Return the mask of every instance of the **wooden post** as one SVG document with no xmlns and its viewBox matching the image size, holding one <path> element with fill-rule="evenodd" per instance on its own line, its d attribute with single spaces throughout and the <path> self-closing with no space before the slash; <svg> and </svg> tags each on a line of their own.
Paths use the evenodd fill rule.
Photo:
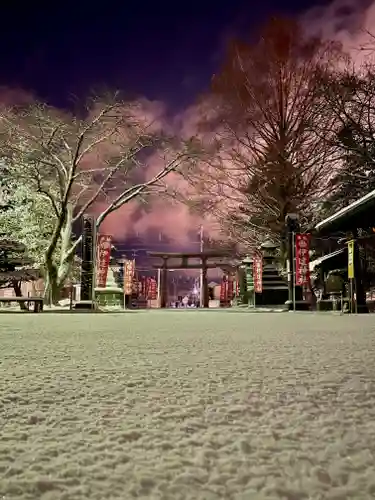
<svg viewBox="0 0 375 500">
<path fill-rule="evenodd" d="M 356 231 L 355 234 L 353 253 L 353 257 L 354 275 L 353 284 L 355 296 L 356 297 L 354 302 L 355 308 L 355 313 L 368 313 L 368 308 L 366 302 L 366 295 L 363 280 L 364 276 L 363 269 L 363 263 L 361 262 L 360 249 L 358 239 L 358 231 Z"/>
<path fill-rule="evenodd" d="M 161 270 L 161 295 L 160 306 L 161 308 L 165 308 L 167 307 L 168 297 L 168 257 L 163 257 L 163 264 Z"/>
<path fill-rule="evenodd" d="M 207 309 L 209 306 L 209 295 L 208 290 L 207 269 L 207 258 L 203 257 L 202 260 L 202 273 L 201 277 L 202 277 L 201 281 L 203 300 L 203 304 L 200 305 Z"/>
</svg>

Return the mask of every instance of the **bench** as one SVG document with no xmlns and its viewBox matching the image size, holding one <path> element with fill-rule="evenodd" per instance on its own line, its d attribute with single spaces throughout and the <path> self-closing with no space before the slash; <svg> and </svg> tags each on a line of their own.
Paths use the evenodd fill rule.
<svg viewBox="0 0 375 500">
<path fill-rule="evenodd" d="M 22 303 L 20 302 L 27 303 L 29 308 L 29 303 L 34 303 L 34 305 L 33 312 L 37 313 L 43 311 L 43 303 L 44 299 L 41 297 L 0 297 L 0 302 L 8 303 L 15 302 Z"/>
</svg>

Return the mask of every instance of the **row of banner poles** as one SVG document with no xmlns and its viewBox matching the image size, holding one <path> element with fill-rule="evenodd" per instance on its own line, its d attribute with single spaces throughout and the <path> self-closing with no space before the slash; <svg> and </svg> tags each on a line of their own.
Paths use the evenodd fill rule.
<svg viewBox="0 0 375 500">
<path fill-rule="evenodd" d="M 293 311 L 296 311 L 296 286 L 305 286 L 309 284 L 310 277 L 309 262 L 310 236 L 309 232 L 304 234 L 292 232 L 292 262 L 289 263 L 293 285 Z M 93 283 L 93 298 L 95 298 L 95 287 L 105 288 L 107 280 L 112 244 L 112 237 L 109 235 L 99 234 L 96 238 L 97 244 L 96 251 L 92 253 L 94 262 L 92 279 Z M 261 254 L 254 254 L 253 259 L 248 259 L 248 265 L 246 265 L 246 287 L 248 291 L 248 307 L 255 307 L 256 293 L 262 293 L 262 280 L 263 260 Z M 357 312 L 357 302 L 354 298 L 355 291 L 354 288 L 354 240 L 347 241 L 348 247 L 348 275 L 350 290 L 350 312 Z M 130 260 L 124 259 L 124 306 L 125 304 L 125 296 L 133 294 L 133 283 L 135 272 L 135 259 Z M 161 269 L 158 269 L 157 278 L 157 297 L 160 302 L 161 286 Z"/>
<path fill-rule="evenodd" d="M 95 249 L 92 253 L 92 292 L 93 300 L 95 300 L 95 288 L 105 288 L 107 284 L 107 280 L 110 262 L 112 245 L 112 236 L 107 234 L 95 234 L 92 240 L 96 242 Z M 138 280 L 136 274 L 135 259 L 128 259 L 124 258 L 122 262 L 123 264 L 123 294 L 124 308 L 126 304 L 126 296 L 132 296 L 135 289 L 136 281 L 138 287 Z M 159 268 L 157 281 L 153 278 L 147 278 L 147 298 L 150 300 L 156 300 L 160 295 L 161 271 Z"/>
<path fill-rule="evenodd" d="M 293 311 L 295 312 L 297 308 L 296 291 L 296 287 L 306 287 L 310 285 L 310 245 L 311 233 L 300 233 L 292 232 L 292 262 L 288 262 L 288 275 L 290 272 L 293 289 L 293 294 L 292 298 L 293 304 Z M 252 259 L 249 257 L 244 260 L 246 267 L 246 288 L 248 292 L 248 307 L 255 306 L 255 301 L 256 293 L 262 293 L 262 273 L 263 263 L 261 254 L 255 254 Z M 348 246 L 348 271 L 350 302 L 350 313 L 357 312 L 357 301 L 355 295 L 355 277 L 354 252 L 355 240 L 351 240 L 347 242 Z M 341 298 L 341 308 L 343 308 L 343 298 Z M 251 267 L 251 261 L 254 263 Z"/>
<path fill-rule="evenodd" d="M 296 311 L 296 286 L 303 286 L 308 285 L 310 279 L 309 266 L 309 256 L 310 234 L 304 234 L 292 232 L 292 262 L 288 262 L 288 275 L 292 281 L 293 292 L 292 299 L 292 303 L 293 311 Z M 263 291 L 263 256 L 259 253 L 255 253 L 252 258 L 250 256 L 243 260 L 246 270 L 246 287 L 248 294 L 248 307 L 256 307 L 256 294 L 261 294 Z"/>
</svg>

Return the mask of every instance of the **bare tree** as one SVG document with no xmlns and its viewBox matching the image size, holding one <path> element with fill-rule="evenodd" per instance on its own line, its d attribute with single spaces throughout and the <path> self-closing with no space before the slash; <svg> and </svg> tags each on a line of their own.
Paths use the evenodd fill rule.
<svg viewBox="0 0 375 500">
<path fill-rule="evenodd" d="M 321 137 L 330 135 L 336 119 L 334 115 L 326 110 L 319 83 L 322 74 L 331 71 L 332 67 L 343 57 L 340 46 L 315 39 L 305 39 L 297 22 L 275 19 L 266 25 L 258 42 L 254 44 L 238 42 L 232 44 L 222 69 L 212 80 L 212 102 L 216 102 L 216 117 L 206 121 L 206 129 L 215 130 L 218 147 L 217 154 L 206 164 L 202 164 L 195 181 L 204 195 L 204 200 L 221 218 L 224 229 L 240 241 L 247 238 L 249 246 L 255 246 L 264 238 L 281 239 L 286 214 L 291 212 L 298 213 L 302 221 L 311 221 L 316 203 L 325 193 L 335 159 L 335 148 Z"/>
<path fill-rule="evenodd" d="M 327 202 L 327 210 L 331 208 L 336 211 L 363 196 L 375 188 L 375 64 L 366 60 L 360 67 L 349 64 L 338 69 L 334 74 L 322 79 L 322 88 L 326 106 L 335 116 L 337 124 L 335 136 L 331 137 L 336 143 L 341 160 L 340 167 L 335 176 L 331 179 L 329 196 Z M 369 46 L 366 50 L 370 50 Z"/>
<path fill-rule="evenodd" d="M 145 117 L 142 103 L 125 103 L 114 100 L 95 100 L 90 103 L 82 117 L 68 115 L 45 105 L 35 104 L 22 108 L 14 108 L 3 111 L 0 116 L 1 138 L 0 154 L 10 166 L 11 175 L 27 185 L 32 191 L 48 200 L 53 221 L 53 230 L 43 258 L 47 280 L 45 291 L 56 300 L 60 289 L 69 274 L 77 247 L 81 238 L 73 238 L 73 226 L 83 215 L 93 210 L 99 201 L 105 208 L 96 219 L 98 228 L 108 215 L 135 198 L 145 197 L 164 188 L 162 181 L 169 173 L 179 168 L 186 159 L 194 157 L 193 140 L 182 145 L 166 135 L 156 122 Z"/>
</svg>

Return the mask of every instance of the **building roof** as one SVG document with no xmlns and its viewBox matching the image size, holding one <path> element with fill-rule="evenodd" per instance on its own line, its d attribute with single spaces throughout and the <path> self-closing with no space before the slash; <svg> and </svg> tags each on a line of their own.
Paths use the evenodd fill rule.
<svg viewBox="0 0 375 500">
<path fill-rule="evenodd" d="M 345 247 L 323 256 L 314 260 L 309 263 L 309 268 L 310 272 L 314 271 L 315 268 L 322 265 L 325 267 L 324 265 L 325 263 L 327 267 L 332 267 L 332 264 L 334 267 L 338 257 L 340 261 L 341 259 L 347 251 L 347 247 Z"/>
<path fill-rule="evenodd" d="M 314 227 L 317 232 L 332 232 L 349 230 L 355 228 L 365 228 L 375 226 L 375 215 L 374 211 L 375 205 L 375 189 L 366 195 L 340 210 L 334 214 L 319 223 Z"/>
</svg>

